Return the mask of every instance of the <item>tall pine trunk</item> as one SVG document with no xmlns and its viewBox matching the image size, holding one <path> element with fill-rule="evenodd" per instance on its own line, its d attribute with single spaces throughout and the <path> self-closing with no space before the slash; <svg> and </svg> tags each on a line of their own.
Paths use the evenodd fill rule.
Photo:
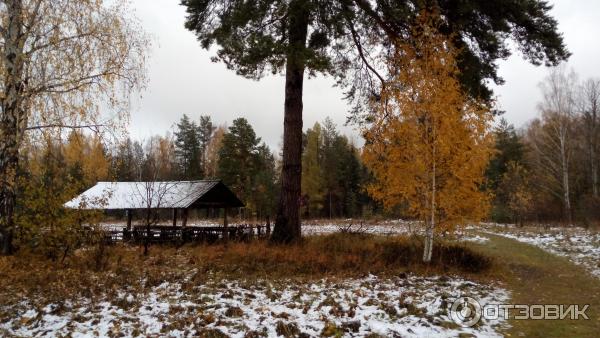
<svg viewBox="0 0 600 338">
<path fill-rule="evenodd" d="M 11 254 L 13 250 L 12 240 L 14 229 L 14 212 L 16 197 L 16 175 L 18 164 L 18 156 L 19 144 L 26 121 L 23 109 L 23 45 L 22 22 L 22 5 L 21 0 L 11 0 L 6 5 L 8 23 L 3 31 L 4 47 L 2 61 L 5 70 L 4 85 L 4 90 L 0 104 L 1 113 L 0 118 L 0 232 L 1 236 L 0 251 L 3 255 Z"/>
<path fill-rule="evenodd" d="M 290 3 L 288 28 L 289 38 L 289 49 L 287 57 L 286 70 L 284 116 L 283 155 L 281 183 L 282 184 L 277 217 L 271 239 L 275 242 L 282 243 L 289 243 L 300 239 L 301 233 L 299 211 L 299 204 L 301 193 L 301 164 L 302 142 L 303 81 L 305 68 L 304 58 L 303 54 L 305 47 L 309 20 L 307 2 L 302 0 L 297 0 Z"/>
</svg>

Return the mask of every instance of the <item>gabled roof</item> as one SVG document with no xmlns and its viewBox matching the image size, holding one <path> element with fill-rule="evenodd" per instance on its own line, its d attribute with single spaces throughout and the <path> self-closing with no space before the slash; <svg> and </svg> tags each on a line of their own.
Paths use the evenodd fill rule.
<svg viewBox="0 0 600 338">
<path fill-rule="evenodd" d="M 219 180 L 201 180 L 199 181 L 175 181 L 153 182 L 100 182 L 65 204 L 66 208 L 81 209 L 102 209 L 106 210 L 125 209 L 145 209 L 150 208 L 154 209 L 218 207 L 241 207 L 245 205 L 236 197 L 234 193 Z"/>
</svg>

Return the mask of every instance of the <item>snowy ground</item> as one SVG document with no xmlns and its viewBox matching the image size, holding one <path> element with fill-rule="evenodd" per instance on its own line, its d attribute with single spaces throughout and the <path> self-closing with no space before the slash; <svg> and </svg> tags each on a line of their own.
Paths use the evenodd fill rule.
<svg viewBox="0 0 600 338">
<path fill-rule="evenodd" d="M 483 304 L 507 302 L 509 295 L 506 290 L 488 285 L 477 284 L 457 278 L 426 278 L 409 275 L 385 279 L 372 276 L 341 281 L 325 280 L 300 284 L 289 281 L 272 282 L 266 281 L 239 282 L 231 281 L 208 282 L 201 285 L 193 283 L 165 283 L 148 289 L 137 297 L 126 290 L 119 290 L 111 301 L 100 299 L 45 305 L 37 308 L 26 301 L 10 309 L 0 307 L 0 313 L 11 313 L 10 319 L 0 318 L 0 336 L 52 337 L 57 336 L 114 336 L 120 334 L 127 337 L 162 336 L 182 337 L 193 336 L 228 337 L 299 337 L 322 336 L 373 337 L 455 337 L 459 336 L 500 337 L 498 330 L 509 326 L 505 321 L 484 321 L 472 328 L 462 328 L 453 323 L 448 314 L 452 301 L 460 296 L 471 296 Z"/>
<path fill-rule="evenodd" d="M 395 220 L 387 220 L 371 222 L 367 222 L 349 219 L 341 220 L 336 219 L 331 221 L 321 220 L 315 221 L 311 220 L 303 221 L 302 228 L 303 235 L 311 235 L 335 233 L 340 231 L 365 233 L 385 235 L 405 234 L 421 230 L 415 221 Z M 206 220 L 192 220 L 188 221 L 187 226 L 194 227 L 209 227 L 222 226 L 222 220 L 212 219 Z M 106 230 L 122 230 L 126 227 L 126 223 L 121 221 L 114 221 L 100 224 L 101 227 Z M 234 219 L 229 222 L 230 227 L 241 224 L 255 224 L 251 221 L 237 221 Z"/>
<path fill-rule="evenodd" d="M 596 277 L 600 278 L 600 233 L 576 227 L 557 227 L 551 228 L 531 227 L 519 228 L 508 225 L 487 225 L 486 231 L 517 240 L 526 243 L 534 245 L 554 254 L 566 257 L 573 262 L 583 267 Z"/>
<path fill-rule="evenodd" d="M 474 242 L 483 244 L 489 241 L 489 238 L 487 237 L 482 236 L 478 235 L 464 235 L 459 237 L 459 240 L 464 241 Z"/>
<path fill-rule="evenodd" d="M 320 221 L 303 221 L 302 228 L 303 235 L 312 235 L 333 233 L 340 232 L 356 232 L 372 234 L 386 235 L 407 234 L 412 232 L 418 230 L 417 223 L 413 221 L 397 220 L 389 220 L 374 222 L 366 222 L 357 220 L 347 219 L 346 220 Z"/>
</svg>

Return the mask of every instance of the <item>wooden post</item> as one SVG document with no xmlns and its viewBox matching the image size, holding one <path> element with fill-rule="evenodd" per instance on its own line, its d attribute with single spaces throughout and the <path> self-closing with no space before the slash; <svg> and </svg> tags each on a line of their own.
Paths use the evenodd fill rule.
<svg viewBox="0 0 600 338">
<path fill-rule="evenodd" d="M 269 214 L 268 216 L 267 214 L 266 230 L 267 237 L 269 237 L 271 233 L 270 218 Z"/>
<path fill-rule="evenodd" d="M 182 227 L 186 227 L 187 223 L 188 215 L 188 210 L 187 208 L 182 210 L 183 211 L 182 218 Z"/>
<path fill-rule="evenodd" d="M 129 240 L 131 237 L 131 230 L 132 216 L 132 212 L 131 208 L 126 210 L 127 224 L 125 232 L 124 237 L 125 240 Z"/>
<path fill-rule="evenodd" d="M 184 208 L 186 209 L 182 209 L 182 221 L 181 238 L 182 242 L 187 242 L 188 238 L 186 228 L 188 216 L 188 208 Z"/>
<path fill-rule="evenodd" d="M 224 209 L 224 227 L 223 238 L 226 243 L 228 240 L 229 235 L 228 228 L 228 218 L 227 220 L 228 209 L 230 208 L 226 207 Z"/>
<path fill-rule="evenodd" d="M 131 231 L 132 217 L 132 211 L 131 209 L 127 209 L 126 211 L 127 223 L 127 228 L 125 228 L 129 231 Z"/>
<path fill-rule="evenodd" d="M 173 226 L 176 226 L 177 222 L 177 209 L 175 208 L 173 208 Z"/>
</svg>

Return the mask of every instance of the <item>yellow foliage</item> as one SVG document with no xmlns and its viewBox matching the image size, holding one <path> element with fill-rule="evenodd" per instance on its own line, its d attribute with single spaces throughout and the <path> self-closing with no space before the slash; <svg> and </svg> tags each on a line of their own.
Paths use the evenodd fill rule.
<svg viewBox="0 0 600 338">
<path fill-rule="evenodd" d="M 507 201 L 507 206 L 514 221 L 522 224 L 524 217 L 531 208 L 533 204 L 533 196 L 530 189 L 529 172 L 521 165 L 512 161 L 507 164 L 507 170 L 502 177 L 499 186 L 499 190 L 505 197 Z"/>
<path fill-rule="evenodd" d="M 69 136 L 67 142 L 63 147 L 62 151 L 64 155 L 67 168 L 75 168 L 80 171 L 81 179 L 84 186 L 88 187 L 101 180 L 107 180 L 109 173 L 110 162 L 103 144 L 99 136 L 87 136 L 80 132 L 74 131 Z"/>
<path fill-rule="evenodd" d="M 101 141 L 98 137 L 91 137 L 74 132 L 69 137 L 65 145 L 48 137 L 43 144 L 29 145 L 22 149 L 22 172 L 18 181 L 19 196 L 17 200 L 16 221 L 17 228 L 16 237 L 16 245 L 22 249 L 27 249 L 41 253 L 53 259 L 62 259 L 85 241 L 94 240 L 97 233 L 90 231 L 90 227 L 100 220 L 101 212 L 95 212 L 65 209 L 63 204 L 99 180 L 106 180 L 108 175 L 109 161 Z"/>
<path fill-rule="evenodd" d="M 395 51 L 387 61 L 390 78 L 385 85 L 380 100 L 373 104 L 373 111 L 369 125 L 363 129 L 366 140 L 363 155 L 364 161 L 374 174 L 375 182 L 368 187 L 368 192 L 388 209 L 403 205 L 407 206 L 410 214 L 431 224 L 437 223 L 437 229 L 448 230 L 461 223 L 478 220 L 487 214 L 490 197 L 480 189 L 492 149 L 492 137 L 489 131 L 493 116 L 488 105 L 470 97 L 462 89 L 458 78 L 459 72 L 456 62 L 457 51 L 450 42 L 449 38 L 438 32 L 434 16 L 423 13 L 417 20 L 410 41 L 395 41 Z"/>
</svg>

